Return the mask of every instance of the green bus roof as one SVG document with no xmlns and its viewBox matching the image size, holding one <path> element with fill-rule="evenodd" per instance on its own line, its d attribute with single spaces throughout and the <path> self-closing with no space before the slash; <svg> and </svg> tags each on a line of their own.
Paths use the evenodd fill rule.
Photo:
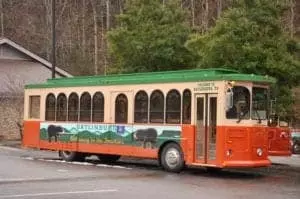
<svg viewBox="0 0 300 199">
<path fill-rule="evenodd" d="M 248 81 L 260 83 L 275 83 L 275 79 L 271 77 L 251 74 L 244 74 L 237 71 L 233 70 L 219 68 L 217 69 L 198 69 L 184 70 L 172 71 L 156 72 L 140 73 L 124 74 L 101 76 L 82 76 L 52 79 L 48 79 L 47 82 L 40 84 L 30 84 L 25 86 L 26 89 L 37 88 L 50 88 L 69 87 L 92 86 L 124 85 L 141 84 L 165 83 L 187 82 L 229 80 L 232 81 Z"/>
</svg>

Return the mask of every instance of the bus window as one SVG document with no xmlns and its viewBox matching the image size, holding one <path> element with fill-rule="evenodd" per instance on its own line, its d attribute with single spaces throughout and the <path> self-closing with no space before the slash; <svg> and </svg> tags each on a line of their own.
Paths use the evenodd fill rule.
<svg viewBox="0 0 300 199">
<path fill-rule="evenodd" d="M 78 114 L 79 102 L 79 98 L 77 94 L 75 93 L 71 93 L 68 100 L 68 121 L 78 121 Z"/>
<path fill-rule="evenodd" d="M 139 123 L 147 123 L 148 121 L 148 96 L 146 92 L 144 91 L 140 91 L 136 94 L 135 99 L 134 116 L 134 122 Z"/>
<path fill-rule="evenodd" d="M 185 124 L 190 124 L 191 122 L 191 91 L 189 89 L 185 89 L 183 93 L 183 101 L 182 105 L 183 103 L 182 112 L 182 123 Z"/>
<path fill-rule="evenodd" d="M 116 97 L 115 106 L 115 122 L 118 123 L 127 123 L 128 113 L 128 101 L 126 95 L 122 94 L 120 94 Z"/>
<path fill-rule="evenodd" d="M 33 118 L 38 119 L 40 118 L 40 96 L 30 96 L 29 99 L 29 118 Z"/>
<path fill-rule="evenodd" d="M 252 110 L 252 119 L 257 120 L 263 120 L 267 119 L 268 115 L 268 89 L 264 88 L 259 88 L 255 87 L 253 88 L 252 101 L 252 105 L 253 103 Z"/>
<path fill-rule="evenodd" d="M 176 90 L 174 89 L 169 91 L 166 97 L 166 123 L 175 124 L 176 124 L 180 123 L 180 119 L 181 113 L 180 108 L 181 110 L 181 98 L 180 93 Z"/>
<path fill-rule="evenodd" d="M 56 120 L 59 121 L 66 121 L 67 113 L 67 99 L 65 94 L 61 93 L 62 94 L 59 94 L 57 98 L 56 111 Z"/>
<path fill-rule="evenodd" d="M 229 119 L 249 119 L 250 117 L 250 94 L 249 90 L 245 87 L 241 86 L 236 86 L 232 88 L 233 94 L 233 105 L 226 113 L 226 118 Z"/>
<path fill-rule="evenodd" d="M 153 123 L 163 123 L 164 121 L 164 96 L 162 92 L 158 90 L 156 90 L 152 92 L 150 99 L 150 122 Z"/>
<path fill-rule="evenodd" d="M 54 95 L 54 94 L 51 93 L 47 95 L 46 100 L 46 107 L 45 120 L 48 121 L 55 121 L 55 111 L 56 103 L 56 99 Z"/>
<path fill-rule="evenodd" d="M 91 97 L 89 93 L 86 92 L 82 94 L 80 100 L 80 121 L 91 121 Z"/>
<path fill-rule="evenodd" d="M 97 122 L 103 122 L 104 120 L 104 97 L 102 93 L 100 92 L 96 92 L 93 97 L 93 101 L 92 116 L 92 121 Z"/>
</svg>

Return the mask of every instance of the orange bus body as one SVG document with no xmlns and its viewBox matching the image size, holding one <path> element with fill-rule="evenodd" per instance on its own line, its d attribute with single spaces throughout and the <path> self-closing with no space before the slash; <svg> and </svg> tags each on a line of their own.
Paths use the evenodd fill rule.
<svg viewBox="0 0 300 199">
<path fill-rule="evenodd" d="M 268 152 L 270 156 L 291 156 L 291 148 L 290 144 L 291 140 L 291 132 L 289 128 L 287 127 L 269 127 L 268 130 L 268 138 L 269 142 L 268 147 Z"/>
<path fill-rule="evenodd" d="M 267 157 L 268 143 L 268 136 L 266 127 L 242 127 L 220 126 L 217 127 L 216 158 L 211 160 L 207 157 L 209 153 L 206 153 L 203 159 L 196 159 L 195 133 L 196 127 L 193 125 L 181 125 L 181 136 L 179 143 L 183 151 L 185 163 L 188 165 L 201 166 L 209 166 L 223 168 L 231 168 L 258 167 L 267 166 L 271 164 Z M 62 142 L 58 141 L 49 143 L 48 141 L 40 139 L 40 121 L 24 121 L 24 125 L 23 146 L 25 147 L 60 151 L 73 151 L 94 154 L 109 154 L 145 158 L 158 159 L 160 151 L 170 140 L 166 139 L 166 142 L 161 144 L 159 148 L 150 149 L 137 146 L 133 146 L 121 144 L 99 144 L 75 142 Z M 263 152 L 262 156 L 257 155 L 257 148 L 261 148 Z M 145 125 L 146 128 L 152 125 Z"/>
</svg>

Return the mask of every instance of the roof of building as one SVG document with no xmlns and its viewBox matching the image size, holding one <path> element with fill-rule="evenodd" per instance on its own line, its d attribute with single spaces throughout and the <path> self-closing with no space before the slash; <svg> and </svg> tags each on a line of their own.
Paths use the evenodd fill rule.
<svg viewBox="0 0 300 199">
<path fill-rule="evenodd" d="M 22 53 L 23 53 L 28 56 L 34 60 L 35 60 L 40 63 L 46 67 L 51 70 L 52 68 L 52 64 L 48 61 L 42 58 L 35 54 L 24 48 L 18 44 L 6 38 L 0 38 L 0 45 L 6 44 L 16 49 Z M 56 73 L 57 73 L 63 76 L 68 77 L 72 77 L 72 75 L 60 68 L 59 67 L 55 67 Z"/>
<path fill-rule="evenodd" d="M 208 81 L 219 80 L 242 81 L 249 81 L 263 83 L 275 83 L 275 79 L 271 77 L 251 74 L 243 74 L 238 72 L 238 71 L 226 69 L 194 69 L 190 70 L 186 70 L 170 71 L 159 72 L 137 73 L 116 75 L 100 76 L 83 76 L 64 78 L 53 79 L 49 79 L 46 83 L 40 84 L 35 84 L 27 85 L 26 88 L 47 88 L 68 87 L 91 86 L 100 86 L 117 85 L 140 84 L 162 83 L 183 82 L 187 82 Z"/>
</svg>

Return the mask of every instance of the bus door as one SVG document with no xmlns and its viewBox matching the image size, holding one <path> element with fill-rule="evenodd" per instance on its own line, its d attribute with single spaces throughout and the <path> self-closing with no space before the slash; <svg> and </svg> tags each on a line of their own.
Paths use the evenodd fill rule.
<svg viewBox="0 0 300 199">
<path fill-rule="evenodd" d="M 216 159 L 216 141 L 217 109 L 217 94 L 197 94 L 195 97 L 195 122 L 196 126 L 195 135 L 195 162 L 205 164 L 213 164 Z"/>
</svg>

